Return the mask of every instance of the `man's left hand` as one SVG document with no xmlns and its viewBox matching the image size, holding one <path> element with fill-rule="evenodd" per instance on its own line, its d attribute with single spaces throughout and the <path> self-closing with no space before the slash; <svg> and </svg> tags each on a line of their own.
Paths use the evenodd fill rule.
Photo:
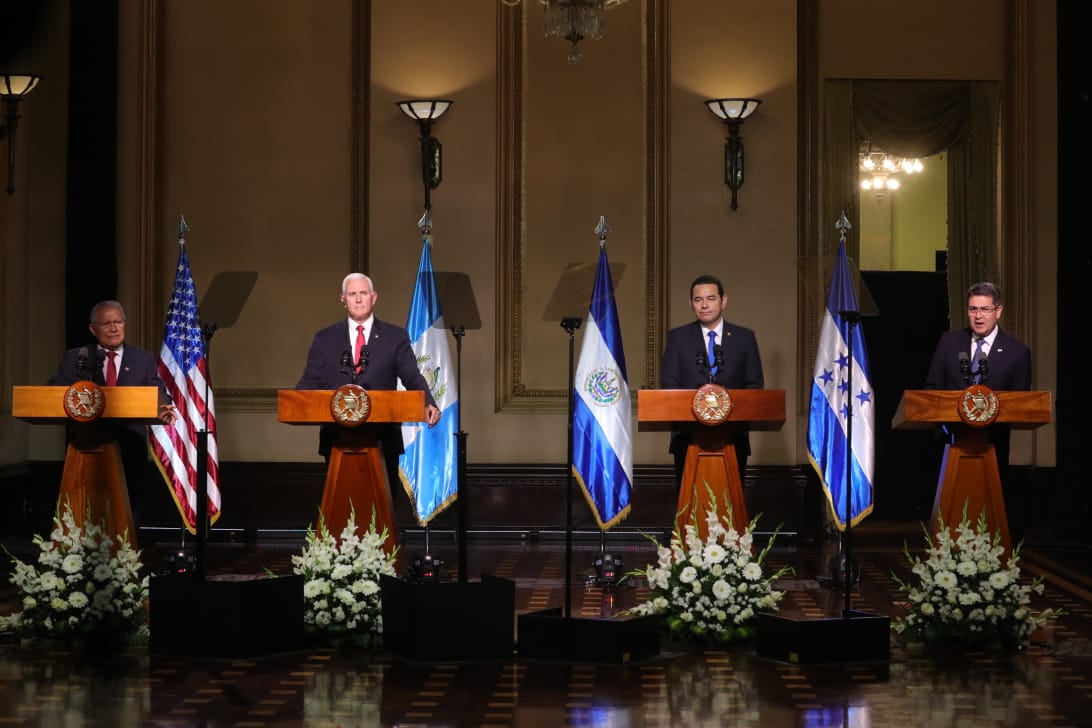
<svg viewBox="0 0 1092 728">
<path fill-rule="evenodd" d="M 434 405 L 426 405 L 426 421 L 430 427 L 434 426 L 440 419 L 441 415 L 439 408 Z"/>
<path fill-rule="evenodd" d="M 159 419 L 166 425 L 173 425 L 178 417 L 177 410 L 175 406 L 171 404 L 160 405 Z"/>
</svg>

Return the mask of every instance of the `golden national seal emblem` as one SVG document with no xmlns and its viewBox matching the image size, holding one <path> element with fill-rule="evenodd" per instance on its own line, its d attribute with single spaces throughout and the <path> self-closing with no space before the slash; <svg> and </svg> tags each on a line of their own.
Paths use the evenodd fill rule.
<svg viewBox="0 0 1092 728">
<path fill-rule="evenodd" d="M 720 385 L 711 383 L 699 387 L 694 396 L 692 404 L 693 413 L 699 422 L 711 426 L 720 424 L 727 420 L 731 412 L 733 404 L 730 396 L 725 388 Z"/>
<path fill-rule="evenodd" d="M 67 414 L 72 420 L 83 423 L 94 421 L 101 416 L 105 408 L 105 399 L 102 389 L 93 382 L 84 380 L 73 383 L 65 390 L 64 399 L 64 407 Z"/>
<path fill-rule="evenodd" d="M 984 427 L 994 422 L 999 414 L 999 401 L 995 392 L 984 385 L 976 384 L 965 389 L 959 401 L 959 416 L 964 423 L 976 427 Z"/>
<path fill-rule="evenodd" d="M 371 411 L 371 403 L 369 395 L 363 387 L 353 384 L 347 384 L 340 387 L 335 391 L 331 399 L 330 408 L 334 420 L 340 424 L 348 426 L 357 426 L 366 421 Z"/>
</svg>

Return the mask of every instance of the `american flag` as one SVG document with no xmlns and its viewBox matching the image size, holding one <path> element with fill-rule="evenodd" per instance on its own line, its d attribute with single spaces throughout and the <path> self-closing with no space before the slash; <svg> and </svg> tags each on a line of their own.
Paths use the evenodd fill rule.
<svg viewBox="0 0 1092 728">
<path fill-rule="evenodd" d="M 164 339 L 159 358 L 158 371 L 178 410 L 178 418 L 171 426 L 152 426 L 152 447 L 157 465 L 170 489 L 188 530 L 196 532 L 197 481 L 196 474 L 198 432 L 204 428 L 208 433 L 207 491 L 209 523 L 214 523 L 220 515 L 221 496 L 218 484 L 218 464 L 213 393 L 208 376 L 208 361 L 206 357 L 195 288 L 183 237 L 179 237 L 180 250 L 174 287 L 166 318 Z"/>
</svg>

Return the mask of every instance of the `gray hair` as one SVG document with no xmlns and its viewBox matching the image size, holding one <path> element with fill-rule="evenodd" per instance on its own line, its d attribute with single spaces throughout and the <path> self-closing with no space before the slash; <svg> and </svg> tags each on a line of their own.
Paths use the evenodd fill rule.
<svg viewBox="0 0 1092 728">
<path fill-rule="evenodd" d="M 347 275 L 343 280 L 341 286 L 341 295 L 344 295 L 346 290 L 347 285 L 351 280 L 360 279 L 365 280 L 373 293 L 375 290 L 374 284 L 369 276 L 358 272 L 354 272 Z"/>
<path fill-rule="evenodd" d="M 115 308 L 119 310 L 123 323 L 126 319 L 126 317 L 124 309 L 121 303 L 115 300 L 104 300 L 95 304 L 90 311 L 90 324 L 96 324 L 97 316 L 103 309 L 111 308 Z"/>
</svg>

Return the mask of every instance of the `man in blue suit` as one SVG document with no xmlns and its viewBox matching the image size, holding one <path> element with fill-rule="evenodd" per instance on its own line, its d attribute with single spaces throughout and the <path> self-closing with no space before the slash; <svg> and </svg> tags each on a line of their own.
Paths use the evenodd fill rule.
<svg viewBox="0 0 1092 728">
<path fill-rule="evenodd" d="M 316 332 L 309 350 L 305 369 L 295 388 L 304 389 L 332 390 L 346 384 L 355 383 L 367 390 L 395 390 L 399 379 L 407 390 L 419 390 L 426 393 L 426 421 L 431 427 L 439 421 L 440 411 L 419 368 L 406 329 L 378 319 L 373 314 L 378 295 L 370 278 L 360 273 L 351 273 L 342 281 L 340 301 L 348 317 Z M 379 426 L 378 438 L 383 451 L 391 486 L 398 482 L 398 458 L 404 448 L 399 424 Z M 328 458 L 340 425 L 330 424 L 320 428 L 319 454 Z"/>
<path fill-rule="evenodd" d="M 695 389 L 711 381 L 728 389 L 763 389 L 764 381 L 757 340 L 753 330 L 726 321 L 723 316 L 727 300 L 722 282 L 712 275 L 701 275 L 691 284 L 689 305 L 697 320 L 669 331 L 660 369 L 660 386 L 664 389 Z M 680 486 L 690 435 L 685 432 L 673 432 L 669 448 L 674 457 L 676 481 Z M 738 432 L 733 435 L 742 483 L 750 450 L 747 432 Z"/>
<path fill-rule="evenodd" d="M 991 282 L 981 282 L 970 286 L 966 294 L 968 326 L 942 335 L 938 343 L 923 385 L 924 389 L 960 390 L 978 382 L 996 391 L 1027 391 L 1031 389 L 1032 367 L 1031 351 L 1027 346 L 1001 329 L 999 324 L 1003 311 L 1003 300 L 999 288 Z M 997 458 L 1013 539 L 1018 542 L 1023 533 L 1027 510 L 1014 492 L 1014 485 L 1008 482 L 1008 466 L 1011 434 L 1007 427 L 995 425 L 990 436 Z M 951 434 L 944 430 L 942 440 L 937 446 L 938 452 L 951 440 Z M 973 520 L 978 514 L 968 514 Z"/>
<path fill-rule="evenodd" d="M 942 335 L 937 345 L 923 388 L 951 390 L 963 389 L 976 382 L 979 360 L 984 359 L 987 366 L 982 372 L 986 377 L 981 383 L 997 391 L 1028 391 L 1031 387 L 1031 352 L 1027 346 L 1001 329 L 999 323 L 1004 308 L 1000 289 L 990 281 L 971 285 L 967 293 L 968 327 L 948 332 Z"/>
</svg>

